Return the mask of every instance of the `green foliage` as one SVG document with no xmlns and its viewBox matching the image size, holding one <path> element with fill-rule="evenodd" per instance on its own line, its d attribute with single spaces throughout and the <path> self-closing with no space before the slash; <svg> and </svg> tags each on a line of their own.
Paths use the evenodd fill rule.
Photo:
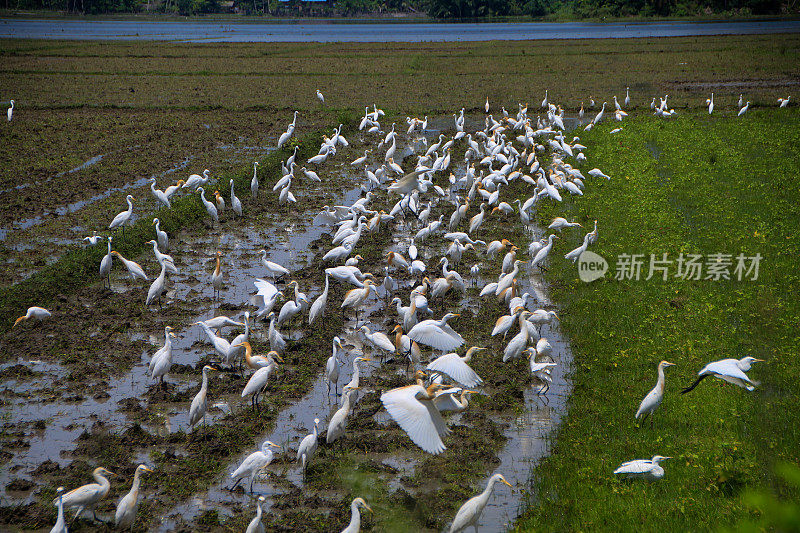
<svg viewBox="0 0 800 533">
<path fill-rule="evenodd" d="M 575 356 L 569 414 L 559 430 L 551 455 L 535 469 L 534 502 L 517 526 L 520 530 L 575 531 L 693 531 L 730 526 L 753 518 L 752 505 L 770 501 L 741 494 L 774 492 L 783 500 L 798 501 L 799 487 L 774 479 L 773 465 L 778 462 L 795 460 L 800 441 L 796 404 L 800 396 L 797 324 L 800 320 L 800 300 L 792 295 L 800 277 L 796 261 L 800 246 L 795 232 L 800 223 L 800 199 L 796 188 L 783 186 L 783 176 L 799 173 L 800 157 L 791 147 L 800 142 L 800 113 L 769 108 L 738 118 L 733 115 L 684 114 L 667 122 L 647 115 L 624 122 L 620 133 L 608 135 L 615 122 L 581 134 L 581 142 L 589 147 L 590 168 L 598 167 L 613 178 L 608 183 L 590 179 L 584 197 L 558 205 L 544 204 L 537 215 L 544 226 L 557 215 L 591 226 L 597 218 L 600 238 L 592 250 L 609 260 L 610 269 L 605 278 L 588 284 L 578 281 L 576 268 L 562 254 L 579 245 L 581 234 L 564 233 L 548 273 L 554 300 L 562 304 L 560 315 Z M 646 280 L 650 254 L 666 253 L 674 260 L 679 253 L 763 255 L 758 280 L 690 281 L 672 277 Z M 767 360 L 749 374 L 762 384 L 752 393 L 717 380 L 706 380 L 689 395 L 678 394 L 709 361 L 749 354 Z M 658 483 L 622 483 L 610 473 L 624 461 L 656 454 L 675 457 L 665 463 L 666 477 Z M 651 424 L 638 428 L 633 417 L 639 402 L 655 383 L 657 362 L 664 359 L 677 364 L 667 372 L 665 397 Z M 642 280 L 614 280 L 616 258 L 622 253 L 646 255 Z"/>
<path fill-rule="evenodd" d="M 750 490 L 743 497 L 744 504 L 760 515 L 758 520 L 744 520 L 736 525 L 735 531 L 742 532 L 781 531 L 800 531 L 800 502 L 782 499 L 773 492 L 762 490 Z M 800 491 L 800 467 L 791 463 L 779 463 L 776 467 L 776 474 L 784 483 L 796 492 Z"/>
</svg>

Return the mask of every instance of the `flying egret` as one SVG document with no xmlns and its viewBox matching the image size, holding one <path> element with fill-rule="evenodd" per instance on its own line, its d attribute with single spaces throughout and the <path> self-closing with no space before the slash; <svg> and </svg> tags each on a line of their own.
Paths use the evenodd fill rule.
<svg viewBox="0 0 800 533">
<path fill-rule="evenodd" d="M 661 461 L 672 458 L 658 455 L 654 455 L 650 460 L 645 459 L 635 460 L 623 463 L 618 468 L 614 470 L 613 474 L 624 474 L 628 478 L 634 478 L 643 479 L 647 481 L 655 481 L 664 477 L 664 470 L 659 464 Z"/>
<path fill-rule="evenodd" d="M 501 482 L 511 487 L 502 474 L 497 474 L 493 475 L 489 480 L 486 487 L 482 493 L 469 499 L 461 507 L 457 513 L 450 528 L 450 533 L 455 533 L 464 531 L 470 526 L 474 527 L 476 533 L 478 530 L 478 522 L 482 513 L 488 502 L 496 483 Z"/>
<path fill-rule="evenodd" d="M 745 388 L 749 391 L 753 391 L 758 383 L 751 381 L 745 372 L 749 371 L 754 362 L 764 362 L 764 360 L 749 356 L 739 359 L 725 359 L 710 363 L 698 372 L 699 377 L 692 385 L 682 390 L 683 395 L 693 390 L 701 381 L 710 376 L 713 376 L 738 386 Z"/>
<path fill-rule="evenodd" d="M 118 503 L 115 514 L 115 527 L 122 529 L 128 528 L 133 529 L 133 525 L 135 520 L 139 502 L 139 495 L 140 477 L 144 472 L 154 472 L 144 464 L 139 464 L 135 471 L 133 483 L 131 489 Z"/>
<path fill-rule="evenodd" d="M 670 366 L 676 366 L 668 361 L 661 361 L 658 366 L 658 377 L 656 386 L 648 393 L 642 401 L 635 415 L 636 420 L 642 417 L 641 424 L 645 421 L 647 417 L 655 411 L 662 402 L 665 388 L 665 378 L 664 369 Z"/>
<path fill-rule="evenodd" d="M 469 390 L 465 390 L 459 387 L 455 387 L 442 390 L 436 392 L 433 402 L 436 409 L 442 412 L 452 411 L 455 412 L 462 412 L 466 410 L 469 404 L 467 394 L 476 394 L 478 391 Z"/>
<path fill-rule="evenodd" d="M 418 370 L 416 377 L 417 384 L 396 388 L 385 392 L 381 395 L 381 401 L 391 416 L 408 435 L 414 443 L 428 453 L 436 455 L 447 449 L 440 438 L 450 433 L 440 413 L 433 404 L 436 391 L 440 389 L 441 385 L 435 383 L 426 387 L 422 381 L 426 374 Z"/>
<path fill-rule="evenodd" d="M 63 496 L 64 487 L 58 487 L 57 491 L 58 507 L 56 524 L 51 528 L 50 533 L 68 533 L 68 531 L 63 511 L 63 501 L 62 494 Z"/>
<path fill-rule="evenodd" d="M 315 417 L 314 421 L 313 432 L 305 436 L 302 440 L 298 448 L 296 460 L 301 463 L 301 467 L 304 478 L 308 464 L 314 456 L 316 452 L 318 444 L 318 429 L 319 419 Z"/>
<path fill-rule="evenodd" d="M 210 365 L 205 365 L 202 370 L 202 382 L 201 387 L 197 394 L 192 401 L 189 412 L 189 427 L 193 426 L 202 420 L 205 425 L 205 416 L 207 408 L 208 371 L 209 372 L 216 369 Z"/>
<path fill-rule="evenodd" d="M 91 236 L 84 237 L 82 240 L 87 243 L 87 246 L 96 246 L 104 237 L 96 234 L 96 231 L 95 234 Z"/>
<path fill-rule="evenodd" d="M 126 197 L 126 201 L 128 205 L 128 209 L 117 214 L 107 228 L 113 230 L 119 227 L 123 227 L 123 236 L 124 234 L 124 226 L 130 218 L 133 212 L 133 205 L 132 203 L 134 199 L 132 195 L 128 194 Z"/>
<path fill-rule="evenodd" d="M 19 323 L 24 320 L 30 319 L 32 318 L 37 320 L 42 321 L 51 317 L 51 313 L 47 310 L 41 307 L 35 306 L 30 306 L 27 310 L 25 315 L 20 317 L 16 319 L 12 327 L 12 329 Z"/>
<path fill-rule="evenodd" d="M 459 356 L 457 353 L 449 353 L 439 357 L 427 365 L 427 370 L 444 374 L 453 380 L 466 387 L 472 388 L 484 382 L 480 377 L 468 364 L 472 358 L 475 352 L 488 349 L 483 347 L 474 346 L 468 349 L 464 357 Z"/>
<path fill-rule="evenodd" d="M 463 337 L 450 327 L 447 323 L 449 319 L 460 316 L 458 314 L 452 313 L 448 313 L 440 320 L 436 320 L 430 319 L 417 323 L 408 333 L 409 338 L 417 342 L 438 350 L 446 351 L 455 350 L 464 343 Z"/>
<path fill-rule="evenodd" d="M 371 508 L 367 504 L 363 498 L 358 497 L 353 500 L 351 504 L 351 519 L 349 525 L 340 533 L 358 533 L 360 529 L 361 518 L 359 509 L 363 508 L 371 512 L 373 512 Z"/>
<path fill-rule="evenodd" d="M 74 520 L 85 510 L 91 510 L 95 520 L 99 520 L 95 513 L 95 506 L 103 499 L 107 496 L 110 488 L 110 483 L 107 476 L 116 474 L 102 467 L 94 468 L 93 475 L 96 483 L 87 484 L 72 490 L 64 494 L 53 500 L 53 504 L 57 506 L 62 505 L 63 509 L 78 508 Z"/>
<path fill-rule="evenodd" d="M 245 458 L 235 471 L 230 474 L 231 479 L 236 480 L 234 484 L 229 490 L 233 491 L 244 478 L 250 477 L 250 492 L 252 493 L 252 487 L 256 476 L 270 464 L 273 459 L 274 453 L 271 448 L 281 448 L 280 446 L 268 440 L 263 442 L 260 450 L 252 453 Z"/>
<path fill-rule="evenodd" d="M 245 533 L 264 533 L 264 527 L 261 521 L 262 517 L 262 504 L 265 500 L 264 496 L 259 496 L 258 500 L 256 503 L 256 515 L 249 523 Z"/>
</svg>

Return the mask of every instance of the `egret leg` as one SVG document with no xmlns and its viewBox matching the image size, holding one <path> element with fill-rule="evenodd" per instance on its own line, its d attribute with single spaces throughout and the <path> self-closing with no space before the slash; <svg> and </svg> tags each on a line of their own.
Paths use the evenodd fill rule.
<svg viewBox="0 0 800 533">
<path fill-rule="evenodd" d="M 236 481 L 232 487 L 227 490 L 232 491 L 239 485 L 239 483 L 242 481 L 243 477 L 236 480 Z"/>
<path fill-rule="evenodd" d="M 253 485 L 254 475 L 256 474 L 254 474 L 252 475 L 251 476 L 250 491 L 249 491 L 252 495 L 253 491 Z"/>
</svg>

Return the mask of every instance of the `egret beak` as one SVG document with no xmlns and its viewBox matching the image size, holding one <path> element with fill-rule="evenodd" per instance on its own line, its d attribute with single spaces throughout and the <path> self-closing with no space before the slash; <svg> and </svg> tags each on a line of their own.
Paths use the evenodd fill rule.
<svg viewBox="0 0 800 533">
<path fill-rule="evenodd" d="M 116 475 L 115 473 L 111 471 L 106 469 L 107 476 L 108 475 Z"/>
<path fill-rule="evenodd" d="M 754 359 L 754 362 L 765 362 L 765 360 L 761 359 Z"/>
<path fill-rule="evenodd" d="M 27 316 L 22 316 L 18 318 L 17 318 L 12 327 L 12 329 L 21 321 L 25 319 L 26 317 Z"/>
<path fill-rule="evenodd" d="M 676 364 L 670 362 L 666 362 L 666 365 L 669 366 L 676 366 Z"/>
<path fill-rule="evenodd" d="M 284 363 L 284 359 L 278 354 L 276 352 L 273 356 L 273 358 L 282 363 Z"/>
<path fill-rule="evenodd" d="M 364 507 L 369 511 L 374 514 L 373 510 L 366 504 L 364 504 Z"/>
<path fill-rule="evenodd" d="M 147 467 L 144 467 L 143 469 L 144 471 L 152 473 L 153 471 L 153 470 Z"/>
<path fill-rule="evenodd" d="M 502 482 L 508 486 L 513 489 L 512 485 L 505 480 L 506 479 L 501 479 Z"/>
<path fill-rule="evenodd" d="M 175 334 L 171 332 L 168 334 L 172 337 L 173 337 L 177 338 L 176 334 Z"/>
<path fill-rule="evenodd" d="M 373 361 L 369 358 L 365 358 L 363 357 L 362 356 L 361 361 L 365 362 L 369 361 Z"/>
</svg>

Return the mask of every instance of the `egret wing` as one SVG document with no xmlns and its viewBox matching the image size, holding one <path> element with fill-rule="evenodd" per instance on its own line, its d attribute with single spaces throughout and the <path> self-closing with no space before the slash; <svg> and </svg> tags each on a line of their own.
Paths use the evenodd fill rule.
<svg viewBox="0 0 800 533">
<path fill-rule="evenodd" d="M 748 377 L 736 364 L 737 361 L 733 359 L 727 359 L 708 364 L 705 368 L 706 373 L 712 373 L 727 381 L 729 380 L 725 378 L 732 378 L 743 381 L 748 384 L 752 383 Z"/>
<path fill-rule="evenodd" d="M 95 483 L 85 485 L 72 490 L 62 496 L 64 507 L 69 507 L 83 505 L 87 502 L 92 502 L 99 497 L 102 489 L 101 485 Z M 58 505 L 58 500 L 56 497 L 53 504 Z"/>
<path fill-rule="evenodd" d="M 449 353 L 438 358 L 430 363 L 426 369 L 443 373 L 460 384 L 467 387 L 473 387 L 484 382 L 476 372 L 455 353 Z"/>
<path fill-rule="evenodd" d="M 432 454 L 438 454 L 446 449 L 439 435 L 445 435 L 449 432 L 444 421 L 439 413 L 430 401 L 420 402 L 416 396 L 420 393 L 424 394 L 424 389 L 418 385 L 412 385 L 391 390 L 381 395 L 381 400 L 389 413 L 402 429 L 408 434 L 412 441 L 425 451 Z"/>
<path fill-rule="evenodd" d="M 612 473 L 617 474 L 642 474 L 652 470 L 653 464 L 651 460 L 634 460 L 622 464 Z"/>
<path fill-rule="evenodd" d="M 437 326 L 438 325 L 423 322 L 414 326 L 408 334 L 409 338 L 417 342 L 434 348 L 440 350 L 452 350 L 456 349 L 463 344 L 463 339 L 460 340 L 452 336 Z"/>
<path fill-rule="evenodd" d="M 265 302 L 271 300 L 274 295 L 278 292 L 277 288 L 271 283 L 263 279 L 257 278 L 254 284 L 258 292 L 258 296 L 263 296 Z"/>
<path fill-rule="evenodd" d="M 437 392 L 434 401 L 434 405 L 440 412 L 461 410 L 462 406 L 456 401 L 456 396 L 462 392 L 461 388 L 455 387 Z"/>
<path fill-rule="evenodd" d="M 270 366 L 259 368 L 249 379 L 242 392 L 241 397 L 245 397 L 255 393 L 265 387 L 272 369 L 271 364 Z"/>
</svg>

